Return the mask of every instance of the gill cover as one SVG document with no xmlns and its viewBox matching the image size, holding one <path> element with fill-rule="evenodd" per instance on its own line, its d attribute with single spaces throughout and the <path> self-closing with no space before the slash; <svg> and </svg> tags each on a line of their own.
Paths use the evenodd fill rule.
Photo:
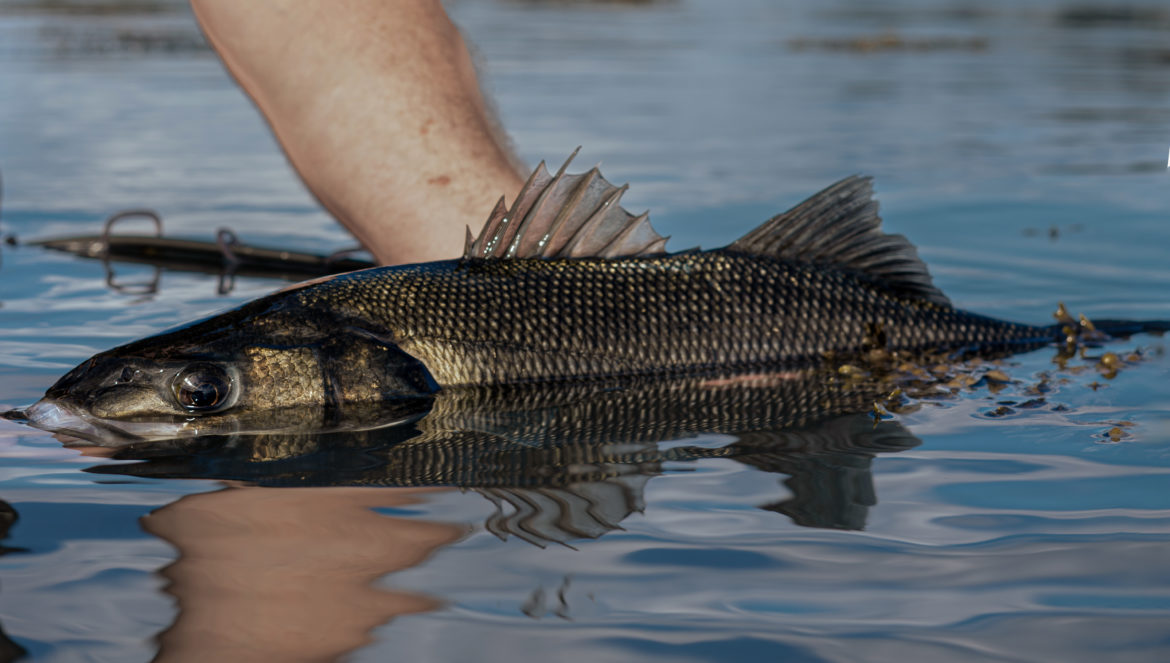
<svg viewBox="0 0 1170 663">
<path fill-rule="evenodd" d="M 123 444 L 128 441 L 246 432 L 336 429 L 379 421 L 401 410 L 391 402 L 423 397 L 438 389 L 424 366 L 388 340 L 354 326 L 327 306 L 306 306 L 295 290 L 271 295 L 215 317 L 100 353 L 73 369 L 48 390 L 43 400 L 25 412 L 31 425 L 104 444 Z"/>
</svg>

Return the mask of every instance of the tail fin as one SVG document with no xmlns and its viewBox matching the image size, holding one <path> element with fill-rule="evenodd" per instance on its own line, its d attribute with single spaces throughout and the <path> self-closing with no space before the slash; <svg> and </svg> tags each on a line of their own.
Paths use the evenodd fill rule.
<svg viewBox="0 0 1170 663">
<path fill-rule="evenodd" d="M 1129 320 L 1093 320 L 1092 324 L 1095 329 L 1113 337 L 1124 337 L 1141 333 L 1160 333 L 1170 331 L 1170 320 L 1133 321 Z"/>
<path fill-rule="evenodd" d="M 1170 331 L 1170 320 L 1150 320 L 1146 321 L 1132 320 L 1110 320 L 1093 320 L 1088 327 L 1082 324 L 1076 326 L 1079 337 L 1083 340 L 1094 341 L 1107 340 L 1111 338 L 1125 338 L 1136 334 L 1149 333 L 1159 334 Z M 1066 339 L 1068 324 L 1058 324 L 1046 327 L 1056 339 Z"/>
</svg>

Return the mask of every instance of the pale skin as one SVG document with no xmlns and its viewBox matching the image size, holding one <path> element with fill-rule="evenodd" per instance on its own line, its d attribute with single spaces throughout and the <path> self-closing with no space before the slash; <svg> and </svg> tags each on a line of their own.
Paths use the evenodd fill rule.
<svg viewBox="0 0 1170 663">
<path fill-rule="evenodd" d="M 305 663 L 336 660 L 372 642 L 372 630 L 400 616 L 442 608 L 443 599 L 385 586 L 379 581 L 387 575 L 418 565 L 444 547 L 460 540 L 472 530 L 466 525 L 379 514 L 375 509 L 413 507 L 448 488 L 408 487 L 259 487 L 224 481 L 222 490 L 187 495 L 150 513 L 140 521 L 144 530 L 177 548 L 177 559 L 159 571 L 179 609 L 173 623 L 159 635 L 155 663 L 179 663 L 208 661 Z M 109 458 L 114 450 L 108 447 L 74 446 L 86 457 Z"/>
<path fill-rule="evenodd" d="M 306 663 L 337 660 L 372 641 L 371 631 L 399 616 L 439 609 L 441 599 L 383 586 L 378 581 L 386 575 L 415 566 L 468 533 L 466 526 L 378 514 L 373 509 L 414 506 L 435 489 L 350 487 L 314 488 L 277 488 L 230 486 L 223 490 L 186 496 L 142 518 L 143 529 L 176 547 L 178 559 L 160 571 L 180 609 L 173 624 L 159 635 L 156 663 L 179 663 L 209 661 Z"/>
<path fill-rule="evenodd" d="M 295 168 L 318 200 L 384 265 L 457 258 L 462 251 L 467 226 L 477 231 L 501 195 L 511 201 L 523 184 L 521 169 L 480 90 L 468 48 L 437 0 L 190 0 L 206 36 L 237 81 L 261 110 Z"/>
</svg>

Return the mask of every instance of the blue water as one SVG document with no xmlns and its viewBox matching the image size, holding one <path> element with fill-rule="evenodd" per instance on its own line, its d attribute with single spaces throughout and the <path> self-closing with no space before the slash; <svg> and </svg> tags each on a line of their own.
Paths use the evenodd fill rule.
<svg viewBox="0 0 1170 663">
<path fill-rule="evenodd" d="M 1000 367 L 1016 381 L 997 394 L 985 384 L 896 417 L 922 444 L 843 468 L 817 458 L 776 473 L 728 458 L 665 463 L 660 474 L 627 476 L 605 486 L 629 499 L 592 538 L 529 542 L 491 525 L 511 511 L 476 492 L 437 488 L 259 488 L 237 481 L 154 479 L 82 470 L 117 463 L 64 447 L 49 435 L 0 420 L 0 497 L 19 513 L 0 554 L 0 628 L 35 660 L 439 660 L 1150 661 L 1170 658 L 1170 371 L 1163 338 L 1143 335 L 1109 348 L 1143 355 L 1110 380 L 1085 359 L 1060 370 L 1050 349 L 1019 356 Z M 523 159 L 558 161 L 580 143 L 582 164 L 600 160 L 609 179 L 631 184 L 627 208 L 647 209 L 674 249 L 723 244 L 837 178 L 854 173 L 873 174 L 887 228 L 914 240 L 940 286 L 958 306 L 1021 321 L 1045 322 L 1058 301 L 1089 317 L 1170 318 L 1170 184 L 1164 162 L 1170 143 L 1170 15 L 1161 2 L 796 2 L 680 0 L 654 3 L 452 1 L 446 7 L 476 48 L 485 83 Z M 97 232 L 106 215 L 128 206 L 157 208 L 169 234 L 211 240 L 210 228 L 230 225 L 244 241 L 323 252 L 353 243 L 308 196 L 254 110 L 205 47 L 183 2 L 145 3 L 123 12 L 6 0 L 0 2 L 0 235 L 24 239 Z M 240 278 L 229 295 L 217 295 L 217 276 L 165 271 L 155 295 L 111 290 L 101 264 L 24 245 L 0 245 L 0 409 L 31 403 L 64 371 L 95 352 L 270 292 L 280 281 Z M 801 495 L 839 496 L 816 482 L 818 461 L 842 472 L 843 513 L 865 529 L 816 529 L 765 507 Z M 1044 371 L 1053 377 L 1044 407 L 1021 407 Z M 895 35 L 903 46 L 863 51 L 842 42 Z M 719 448 L 733 438 L 708 435 L 659 445 Z M 118 282 L 149 281 L 149 267 L 116 265 Z"/>
</svg>

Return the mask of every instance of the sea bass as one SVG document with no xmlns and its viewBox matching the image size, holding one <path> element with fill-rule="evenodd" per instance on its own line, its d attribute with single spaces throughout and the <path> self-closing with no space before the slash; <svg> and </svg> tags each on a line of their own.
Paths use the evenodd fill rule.
<svg viewBox="0 0 1170 663">
<path fill-rule="evenodd" d="M 998 320 L 957 309 L 933 284 L 927 269 L 905 237 L 883 233 L 869 178 L 847 177 L 721 249 L 669 253 L 645 215 L 633 216 L 618 204 L 625 187 L 613 187 L 595 168 L 581 175 L 566 175 L 567 163 L 552 177 L 541 163 L 509 209 L 501 198 L 477 238 L 469 236 L 461 259 L 363 270 L 296 285 L 216 316 L 100 353 L 66 374 L 23 414 L 31 425 L 110 445 L 195 435 L 290 430 L 333 430 L 377 426 L 415 416 L 417 405 L 439 389 L 623 377 L 777 374 L 875 350 L 997 352 L 1033 349 L 1062 337 L 1061 325 L 1037 326 Z M 1131 333 L 1170 327 L 1167 323 L 1097 323 L 1106 332 Z"/>
</svg>

